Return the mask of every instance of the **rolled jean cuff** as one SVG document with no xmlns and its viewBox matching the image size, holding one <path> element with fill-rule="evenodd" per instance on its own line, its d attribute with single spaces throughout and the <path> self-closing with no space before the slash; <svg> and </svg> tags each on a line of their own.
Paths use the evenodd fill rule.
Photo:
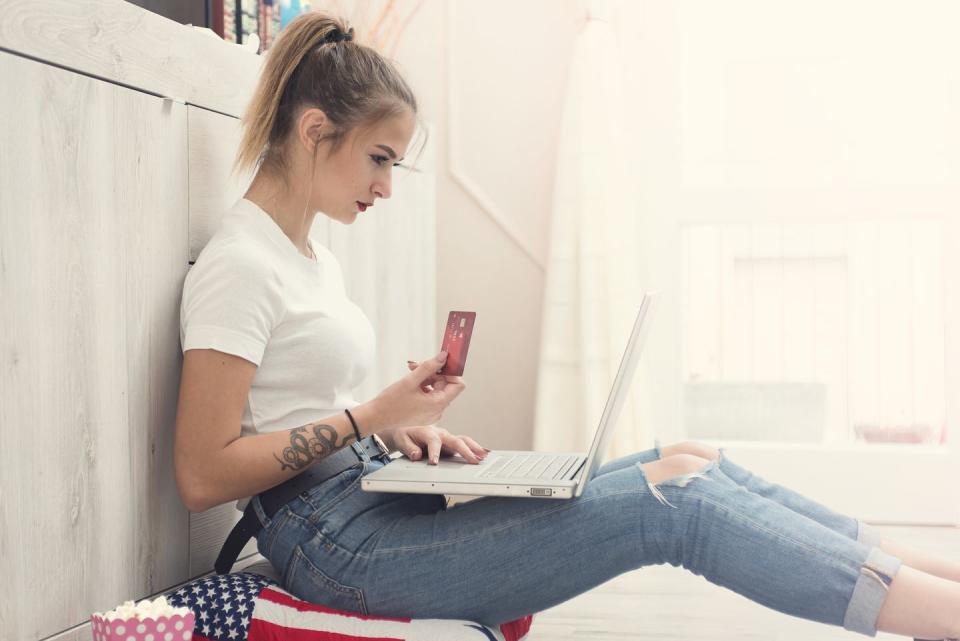
<svg viewBox="0 0 960 641">
<path fill-rule="evenodd" d="M 881 540 L 881 536 L 879 530 L 874 527 L 863 522 L 858 519 L 857 522 L 857 541 L 869 547 L 878 547 Z"/>
<path fill-rule="evenodd" d="M 902 564 L 901 560 L 874 546 L 870 551 L 862 566 L 844 617 L 843 627 L 849 631 L 858 632 L 872 637 L 877 635 L 876 622 L 881 608 L 887 596 L 890 584 Z"/>
</svg>

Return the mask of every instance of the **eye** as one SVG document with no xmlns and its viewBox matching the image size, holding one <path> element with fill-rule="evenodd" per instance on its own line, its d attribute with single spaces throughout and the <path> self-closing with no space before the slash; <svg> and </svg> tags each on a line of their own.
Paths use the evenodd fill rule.
<svg viewBox="0 0 960 641">
<path fill-rule="evenodd" d="M 382 166 L 389 160 L 387 157 L 376 155 L 372 155 L 371 157 L 378 166 Z M 397 162 L 392 165 L 394 167 L 402 167 L 401 163 Z"/>
</svg>

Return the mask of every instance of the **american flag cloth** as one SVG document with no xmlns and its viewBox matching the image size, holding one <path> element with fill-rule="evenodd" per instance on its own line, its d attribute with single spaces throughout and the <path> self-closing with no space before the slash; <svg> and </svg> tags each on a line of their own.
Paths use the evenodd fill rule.
<svg viewBox="0 0 960 641">
<path fill-rule="evenodd" d="M 194 611 L 196 621 L 193 637 L 195 641 L 520 641 L 526 638 L 532 623 L 532 614 L 503 624 L 497 630 L 471 621 L 451 619 L 418 619 L 369 616 L 336 610 L 302 600 L 281 589 L 273 579 L 250 571 L 201 577 L 166 595 L 169 603 L 176 607 L 189 607 Z"/>
</svg>

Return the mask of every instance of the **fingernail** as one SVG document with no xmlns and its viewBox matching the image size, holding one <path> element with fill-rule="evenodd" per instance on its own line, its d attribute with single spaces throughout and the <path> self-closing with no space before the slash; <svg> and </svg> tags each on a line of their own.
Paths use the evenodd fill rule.
<svg viewBox="0 0 960 641">
<path fill-rule="evenodd" d="M 438 357 L 441 362 L 445 361 L 447 356 L 447 352 L 445 351 L 441 351 Z"/>
<path fill-rule="evenodd" d="M 431 460 L 433 464 L 437 464 L 438 463 L 438 459 L 439 458 L 435 457 L 431 459 Z"/>
</svg>

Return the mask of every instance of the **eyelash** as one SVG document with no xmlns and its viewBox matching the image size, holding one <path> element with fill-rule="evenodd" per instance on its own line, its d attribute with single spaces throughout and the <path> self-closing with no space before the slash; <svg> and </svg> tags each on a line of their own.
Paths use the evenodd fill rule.
<svg viewBox="0 0 960 641">
<path fill-rule="evenodd" d="M 383 166 L 383 163 L 390 159 L 386 157 L 382 156 L 370 156 L 374 160 L 378 166 Z M 397 167 L 401 166 L 400 163 L 393 163 L 393 167 Z"/>
</svg>

